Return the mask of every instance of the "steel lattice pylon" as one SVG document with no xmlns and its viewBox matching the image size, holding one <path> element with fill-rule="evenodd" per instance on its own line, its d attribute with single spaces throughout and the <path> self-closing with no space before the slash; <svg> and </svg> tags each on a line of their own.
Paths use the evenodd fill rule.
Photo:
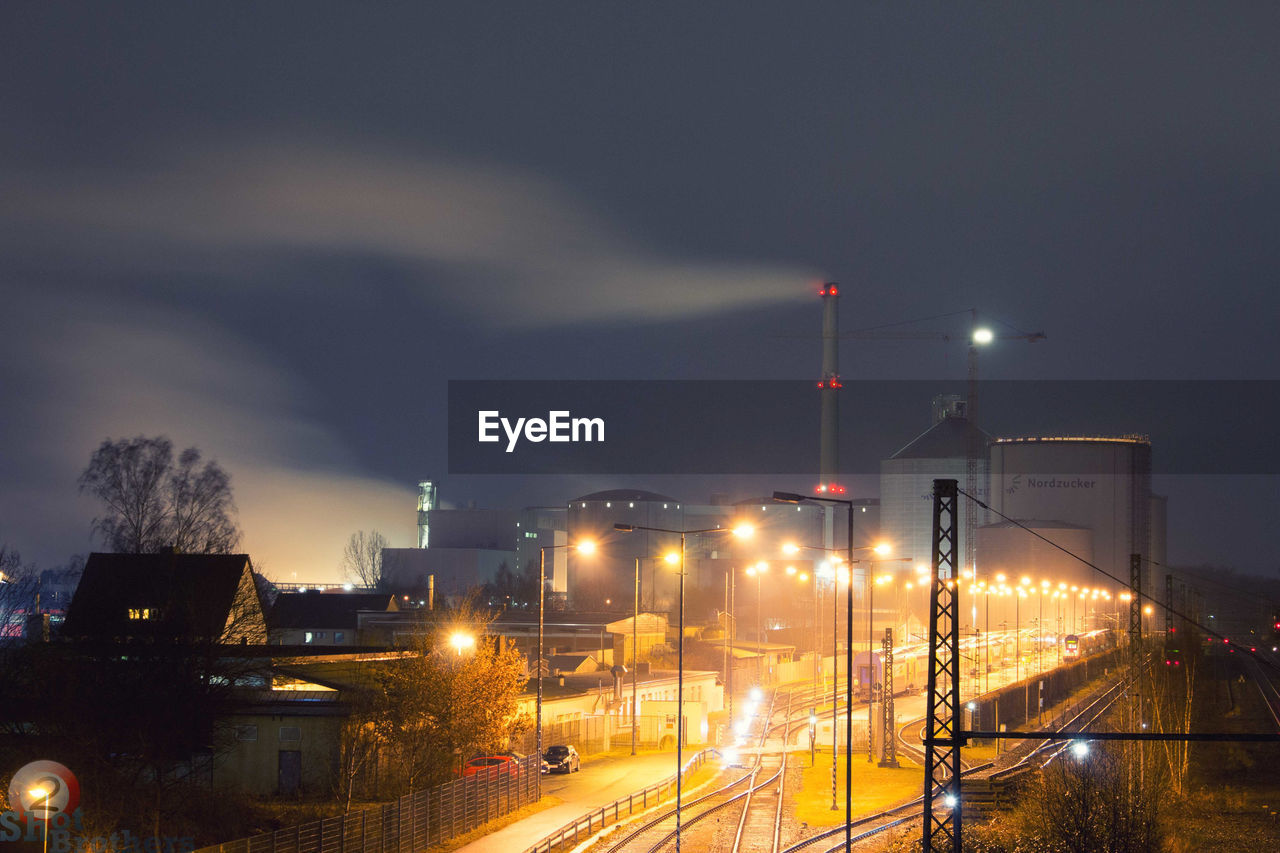
<svg viewBox="0 0 1280 853">
<path fill-rule="evenodd" d="M 882 644 L 882 748 L 879 766 L 886 767 L 899 767 L 896 757 L 896 738 L 894 704 L 894 692 L 893 672 L 894 668 L 893 649 L 893 629 L 887 626 Z"/>
<path fill-rule="evenodd" d="M 960 723 L 959 638 L 959 580 L 956 568 L 957 508 L 957 480 L 934 480 L 929 657 L 925 751 L 923 850 L 932 853 L 950 850 L 961 853 L 960 752 L 963 738 L 957 728 Z M 934 788 L 939 788 L 944 802 L 934 805 Z"/>
</svg>

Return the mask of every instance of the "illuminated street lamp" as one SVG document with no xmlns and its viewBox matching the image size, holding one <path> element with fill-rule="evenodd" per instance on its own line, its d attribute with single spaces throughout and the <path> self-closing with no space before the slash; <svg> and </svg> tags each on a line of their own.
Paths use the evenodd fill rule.
<svg viewBox="0 0 1280 853">
<path fill-rule="evenodd" d="M 838 811 L 837 774 L 838 749 L 837 724 L 838 719 L 839 671 L 838 638 L 838 584 L 843 580 L 851 587 L 850 569 L 843 565 L 843 557 L 837 550 L 824 548 L 819 546 L 799 546 L 788 543 L 783 546 L 784 553 L 797 553 L 802 549 L 821 551 L 829 556 L 820 563 L 819 575 L 824 574 L 823 569 L 829 572 L 832 586 L 833 674 L 832 695 L 831 699 L 832 715 L 831 788 L 832 795 L 831 810 Z M 848 685 L 852 684 L 850 673 L 851 669 L 847 669 L 846 680 Z M 815 639 L 815 659 L 817 658 L 818 644 Z M 818 584 L 815 582 L 815 609 Z M 851 710 L 847 710 L 847 715 L 851 720 Z M 851 614 L 849 620 L 852 625 Z"/>
<path fill-rule="evenodd" d="M 853 624 L 852 619 L 853 605 L 852 573 L 850 580 L 847 593 L 847 619 L 846 642 L 847 670 L 846 685 L 847 719 L 846 793 L 845 844 L 846 849 L 852 849 L 852 712 L 853 694 L 852 681 L 853 659 Z M 852 570 L 854 548 L 853 543 L 853 519 L 854 502 L 850 500 L 817 496 L 807 496 L 794 493 L 775 491 L 771 496 L 775 502 L 799 504 L 807 500 L 824 503 L 838 504 L 845 507 L 847 515 L 846 542 L 846 561 Z M 835 739 L 835 720 L 833 715 L 833 743 Z"/>
<path fill-rule="evenodd" d="M 459 631 L 457 631 L 450 635 L 448 642 L 460 658 L 465 651 L 475 648 L 476 640 L 474 635 Z"/>
<path fill-rule="evenodd" d="M 757 581 L 757 630 L 756 634 L 757 652 L 757 684 L 763 685 L 763 651 L 762 646 L 763 640 L 762 617 L 762 579 L 769 569 L 769 564 L 763 560 L 747 568 L 745 572 L 748 576 L 755 577 Z"/>
<path fill-rule="evenodd" d="M 690 530 L 679 530 L 621 523 L 615 523 L 614 529 L 623 532 L 645 531 L 676 534 L 680 535 L 679 568 L 678 649 L 677 690 L 677 727 L 676 738 L 677 752 L 675 828 L 675 851 L 679 853 L 681 843 L 682 765 L 684 733 L 683 700 L 684 607 L 685 603 L 686 543 L 687 536 L 697 534 L 732 533 L 741 538 L 749 538 L 754 532 L 754 528 L 747 524 L 741 524 L 732 529 L 719 527 Z"/>
<path fill-rule="evenodd" d="M 596 545 L 593 541 L 585 540 L 578 543 L 571 543 L 543 546 L 539 547 L 538 612 L 536 702 L 536 748 L 540 762 L 542 758 L 543 746 L 542 709 L 543 701 L 543 674 L 542 670 L 544 650 L 545 591 L 546 577 L 545 565 L 547 552 L 562 548 L 573 548 L 579 553 L 589 556 L 595 553 Z M 632 709 L 633 739 L 633 753 L 635 732 L 634 704 Z M 638 614 L 638 562 L 637 564 L 637 616 Z M 633 625 L 633 647 L 635 642 L 634 623 Z M 633 700 L 635 688 L 633 675 Z"/>
<path fill-rule="evenodd" d="M 42 786 L 37 786 L 32 788 L 28 791 L 28 795 L 44 802 L 43 807 L 44 816 L 43 821 L 44 828 L 43 851 L 47 853 L 48 845 L 49 811 L 49 799 L 52 795 L 53 791 Z"/>
</svg>

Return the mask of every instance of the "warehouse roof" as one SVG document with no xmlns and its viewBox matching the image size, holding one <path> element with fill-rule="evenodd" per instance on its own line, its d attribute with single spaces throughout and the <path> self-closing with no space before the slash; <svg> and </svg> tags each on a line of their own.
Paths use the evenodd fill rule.
<svg viewBox="0 0 1280 853">
<path fill-rule="evenodd" d="M 652 492 L 638 489 L 616 489 L 593 493 L 573 499 L 575 501 L 638 501 L 661 502 L 676 502 L 677 499 Z"/>
</svg>

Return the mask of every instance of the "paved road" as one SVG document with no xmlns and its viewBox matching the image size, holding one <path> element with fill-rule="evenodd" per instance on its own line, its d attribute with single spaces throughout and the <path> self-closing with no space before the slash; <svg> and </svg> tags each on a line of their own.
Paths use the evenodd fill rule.
<svg viewBox="0 0 1280 853">
<path fill-rule="evenodd" d="M 501 829 L 459 849 L 463 853 L 519 853 L 566 824 L 600 807 L 675 774 L 675 755 L 673 751 L 665 753 L 646 753 L 635 756 L 607 757 L 583 761 L 581 770 L 577 773 L 564 775 L 558 774 L 543 777 L 543 795 L 559 798 L 561 803 Z M 686 759 L 693 753 L 686 750 Z"/>
</svg>

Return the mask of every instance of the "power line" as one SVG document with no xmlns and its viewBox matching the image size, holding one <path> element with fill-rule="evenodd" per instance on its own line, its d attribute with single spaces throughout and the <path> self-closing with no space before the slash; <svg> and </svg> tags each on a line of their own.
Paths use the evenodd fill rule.
<svg viewBox="0 0 1280 853">
<path fill-rule="evenodd" d="M 1122 587 L 1128 587 L 1128 583 L 1116 577 L 1102 568 L 1078 555 L 1018 521 L 991 507 L 986 503 L 962 490 L 958 489 L 958 493 L 1013 525 L 1027 532 L 1065 554 L 1113 581 Z M 1280 672 L 1280 666 L 1237 643 L 1233 643 L 1228 637 L 1207 626 L 1201 624 L 1186 614 L 1177 610 L 1170 603 L 1163 604 L 1153 597 L 1146 594 L 1141 590 L 1132 590 L 1140 599 L 1144 599 L 1155 605 L 1165 607 L 1169 612 L 1208 635 L 1222 641 L 1254 656 L 1256 660 Z M 1153 565 L 1162 565 L 1143 556 L 1146 562 Z"/>
</svg>

